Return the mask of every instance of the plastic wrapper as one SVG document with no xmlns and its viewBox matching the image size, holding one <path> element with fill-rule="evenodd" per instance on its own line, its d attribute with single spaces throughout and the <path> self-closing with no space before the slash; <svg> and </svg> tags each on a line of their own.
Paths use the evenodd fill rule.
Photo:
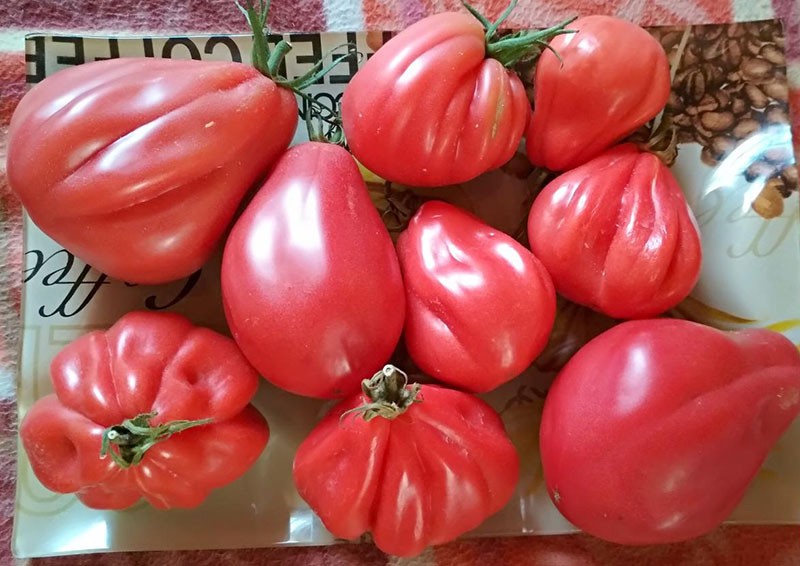
<svg viewBox="0 0 800 566">
<path fill-rule="evenodd" d="M 659 121 L 674 124 L 678 144 L 665 147 L 664 154 L 684 189 L 701 227 L 704 259 L 700 281 L 691 296 L 670 314 L 725 328 L 761 326 L 779 330 L 800 344 L 800 224 L 797 171 L 792 150 L 781 23 L 767 21 L 742 24 L 652 28 L 671 57 L 674 80 L 671 100 Z M 142 503 L 121 513 L 92 510 L 81 505 L 74 496 L 53 494 L 39 484 L 20 448 L 13 548 L 18 557 L 110 551 L 254 547 L 277 545 L 319 545 L 337 542 L 298 496 L 292 484 L 291 467 L 294 450 L 330 404 L 294 396 L 263 383 L 254 403 L 267 417 L 273 434 L 268 447 L 254 467 L 238 481 L 213 493 L 198 510 L 159 512 Z M 59 349 L 89 329 L 106 328 L 127 311 L 140 308 L 181 312 L 197 323 L 227 333 L 219 291 L 219 253 L 193 277 L 158 287 L 133 286 L 109 278 L 82 263 L 25 220 L 24 323 L 18 393 L 20 415 L 50 390 L 48 364 Z M 547 388 L 560 367 L 582 344 L 617 322 L 559 298 L 559 314 L 548 348 L 525 373 L 499 389 L 483 396 L 500 412 L 522 459 L 522 473 L 517 492 L 505 509 L 488 520 L 471 535 L 559 534 L 575 530 L 554 508 L 544 489 L 538 453 L 538 425 Z M 424 200 L 434 198 L 456 203 L 525 243 L 526 215 L 537 192 L 550 177 L 520 153 L 503 167 L 462 185 L 425 190 L 392 185 L 364 170 L 370 194 L 394 238 Z M 27 38 L 28 82 L 35 83 L 67 66 L 102 58 L 140 56 L 249 61 L 251 38 L 244 36 L 80 38 L 38 35 Z M 780 441 L 730 520 L 741 523 L 800 523 L 800 421 Z M 387 36 L 378 32 L 287 35 L 294 48 L 287 58 L 286 76 L 299 76 L 332 48 L 352 41 L 363 54 L 377 48 Z M 345 60 L 309 92 L 329 104 L 336 101 L 358 65 Z M 394 361 L 422 380 L 400 345 Z M 302 120 L 294 142 L 307 138 Z"/>
</svg>

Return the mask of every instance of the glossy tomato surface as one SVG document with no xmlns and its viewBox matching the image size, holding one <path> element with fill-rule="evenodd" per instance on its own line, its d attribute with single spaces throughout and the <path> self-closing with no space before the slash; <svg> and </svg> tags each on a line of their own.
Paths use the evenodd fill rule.
<svg viewBox="0 0 800 566">
<path fill-rule="evenodd" d="M 267 444 L 269 433 L 266 421 L 250 403 L 260 379 L 230 339 L 207 329 L 193 326 L 186 318 L 170 313 L 136 312 L 127 314 L 106 331 L 93 331 L 68 344 L 53 360 L 50 372 L 55 393 L 41 398 L 27 411 L 19 429 L 22 443 L 36 477 L 51 491 L 75 494 L 86 506 L 102 509 L 129 508 L 142 498 L 158 509 L 197 507 L 214 489 L 234 481 L 252 466 Z M 213 419 L 210 423 L 176 433 L 147 450 L 141 462 L 123 469 L 110 457 L 100 458 L 102 439 L 105 431 L 139 415 L 155 413 L 150 422 L 155 426 L 181 420 Z"/>
<path fill-rule="evenodd" d="M 534 201 L 528 220 L 528 231 L 531 248 L 548 270 L 559 293 L 567 298 L 616 318 L 644 318 L 662 313 L 675 306 L 689 294 L 699 278 L 702 256 L 699 232 L 694 217 L 678 184 L 671 172 L 656 155 L 641 151 L 630 143 L 610 149 L 584 165 L 561 175 L 547 185 Z"/>
<path fill-rule="evenodd" d="M 560 511 L 579 528 L 604 539 L 623 544 L 665 543 L 689 539 L 709 532 L 727 518 L 741 500 L 771 448 L 800 412 L 800 353 L 785 336 L 762 328 L 728 333 L 685 320 L 659 319 L 625 322 L 605 332 L 580 350 L 563 368 L 546 397 L 540 432 L 542 464 L 549 494 Z"/>
<path fill-rule="evenodd" d="M 453 386 L 475 392 L 489 391 L 522 373 L 545 347 L 555 318 L 556 295 L 551 279 L 544 267 L 530 251 L 510 237 L 455 206 L 439 201 L 429 201 L 421 206 L 398 241 L 397 248 L 406 289 L 407 311 L 404 336 L 409 353 L 416 364 L 426 373 Z"/>
<path fill-rule="evenodd" d="M 645 30 L 633 23 L 610 16 L 596 15 L 580 18 L 567 27 L 577 33 L 556 36 L 549 44 L 561 58 L 550 51 L 544 51 L 537 64 L 534 82 L 534 109 L 526 135 L 527 153 L 533 164 L 555 171 L 564 171 L 582 165 L 656 116 L 665 107 L 670 91 L 670 70 L 666 53 L 658 41 Z"/>
<path fill-rule="evenodd" d="M 367 421 L 361 414 L 345 412 L 371 402 L 364 394 L 357 394 L 336 405 L 301 444 L 295 456 L 293 473 L 298 492 L 335 536 L 352 540 L 367 532 L 381 551 L 402 557 L 419 555 L 427 546 L 445 543 L 476 527 L 503 507 L 514 493 L 519 474 L 519 458 L 497 413 L 485 402 L 469 394 L 424 384 L 417 395 L 421 401 L 411 405 L 406 412 L 392 419 L 379 416 Z"/>
<path fill-rule="evenodd" d="M 264 184 L 235 225 L 225 246 L 222 267 L 222 291 L 226 316 L 235 339 L 247 357 L 266 379 L 279 387 L 301 395 L 325 398 L 342 397 L 356 392 L 362 379 L 373 374 L 387 362 L 400 338 L 405 314 L 405 298 L 398 260 L 390 236 L 373 205 L 355 161 L 345 149 L 327 143 L 311 142 L 292 147 L 282 156 Z"/>
<path fill-rule="evenodd" d="M 466 181 L 504 164 L 513 156 L 518 147 L 530 114 L 530 106 L 520 79 L 498 61 L 487 57 L 485 31 L 477 19 L 466 13 L 447 12 L 428 17 L 410 26 L 381 47 L 355 75 L 345 91 L 342 101 L 343 126 L 352 154 L 370 170 L 388 180 L 416 186 L 438 186 Z"/>
<path fill-rule="evenodd" d="M 297 106 L 293 92 L 283 89 L 251 67 L 237 63 L 127 58 L 88 63 L 58 72 L 34 87 L 22 100 L 12 117 L 8 140 L 8 173 L 10 185 L 38 228 L 81 259 L 113 277 L 136 283 L 161 283 L 189 275 L 204 264 L 230 222 L 243 196 L 292 140 L 297 121 Z"/>
</svg>

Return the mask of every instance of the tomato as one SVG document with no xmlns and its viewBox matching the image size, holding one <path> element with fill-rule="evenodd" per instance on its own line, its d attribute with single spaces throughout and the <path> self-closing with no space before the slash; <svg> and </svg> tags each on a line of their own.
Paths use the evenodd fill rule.
<svg viewBox="0 0 800 566">
<path fill-rule="evenodd" d="M 88 332 L 62 349 L 52 361 L 51 374 L 54 393 L 37 400 L 26 413 L 19 429 L 22 443 L 35 475 L 46 488 L 59 493 L 74 493 L 87 507 L 102 509 L 122 509 L 133 505 L 142 498 L 158 509 L 198 507 L 211 491 L 237 479 L 250 468 L 266 446 L 270 433 L 266 421 L 250 403 L 258 387 L 259 377 L 230 339 L 205 328 L 196 327 L 183 317 L 172 313 L 132 312 L 122 317 L 109 330 Z"/>
<path fill-rule="evenodd" d="M 519 475 L 519 458 L 497 413 L 485 402 L 469 394 L 432 385 L 407 385 L 405 375 L 390 365 L 364 383 L 363 392 L 340 402 L 317 425 L 299 447 L 294 460 L 293 477 L 299 493 L 334 536 L 351 540 L 369 531 L 378 548 L 387 553 L 405 557 L 418 555 L 428 546 L 447 542 L 476 527 L 503 507 L 514 493 Z"/>
<path fill-rule="evenodd" d="M 502 165 L 511 159 L 519 145 L 530 115 L 530 105 L 521 80 L 505 66 L 514 63 L 503 51 L 500 41 L 493 41 L 477 18 L 465 13 L 447 12 L 425 18 L 405 29 L 381 47 L 355 75 L 345 90 L 342 101 L 342 123 L 349 147 L 356 159 L 373 172 L 388 180 L 414 186 L 437 186 L 463 182 Z M 557 26 L 534 35 L 541 41 L 561 31 Z"/>
<path fill-rule="evenodd" d="M 355 393 L 364 377 L 371 375 L 389 359 L 400 338 L 405 314 L 405 298 L 398 260 L 390 236 L 373 205 L 356 162 L 343 147 L 311 141 L 291 148 L 280 158 L 271 174 L 232 229 L 224 250 L 222 265 L 222 293 L 226 316 L 234 338 L 253 365 L 272 383 L 295 394 L 324 398 L 342 397 Z"/>
<path fill-rule="evenodd" d="M 450 385 L 476 392 L 489 391 L 522 373 L 545 347 L 555 319 L 555 292 L 550 276 L 533 254 L 509 236 L 492 228 L 468 213 L 442 201 L 429 201 L 421 206 L 398 241 L 397 248 L 406 289 L 407 310 L 404 337 L 410 356 L 424 372 Z"/>
<path fill-rule="evenodd" d="M 39 83 L 23 98 L 12 117 L 8 140 L 8 173 L 10 185 L 39 229 L 80 258 L 110 276 L 138 283 L 160 283 L 187 276 L 203 265 L 232 219 L 244 194 L 291 142 L 296 126 L 298 110 L 293 91 L 281 87 L 252 67 L 237 63 L 131 58 L 93 62 L 63 70 Z"/>
<path fill-rule="evenodd" d="M 600 335 L 579 351 L 560 372 L 546 398 L 540 432 L 541 457 L 548 492 L 561 513 L 576 526 L 597 537 L 623 544 L 648 544 L 680 541 L 703 535 L 718 526 L 735 509 L 774 444 L 800 412 L 800 353 L 784 335 L 764 329 L 751 329 L 728 333 L 685 320 L 660 319 L 625 322 Z"/>
<path fill-rule="evenodd" d="M 659 42 L 645 30 L 634 24 L 611 16 L 595 15 L 578 19 L 568 27 L 578 33 L 559 35 L 549 43 L 559 56 L 550 51 L 544 52 L 537 63 L 534 81 L 534 109 L 526 135 L 527 153 L 533 164 L 555 171 L 563 171 L 582 165 L 656 116 L 665 107 L 670 91 L 670 71 L 667 56 Z"/>
<path fill-rule="evenodd" d="M 691 292 L 699 276 L 702 254 L 699 234 L 695 219 L 677 182 L 668 168 L 653 154 L 641 151 L 631 144 L 623 144 L 609 150 L 582 166 L 563 174 L 548 184 L 535 200 L 528 219 L 528 231 L 531 248 L 552 276 L 557 291 L 567 298 L 616 318 L 643 318 L 661 313 L 675 306 Z"/>
</svg>

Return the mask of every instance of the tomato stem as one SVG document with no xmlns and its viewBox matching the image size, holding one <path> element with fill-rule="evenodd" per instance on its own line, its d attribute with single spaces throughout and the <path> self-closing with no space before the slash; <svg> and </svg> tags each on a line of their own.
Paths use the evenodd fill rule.
<svg viewBox="0 0 800 566">
<path fill-rule="evenodd" d="M 388 364 L 370 378 L 362 381 L 362 392 L 369 402 L 361 406 L 349 410 L 343 413 L 340 419 L 351 413 L 361 413 L 366 422 L 378 417 L 393 419 L 401 415 L 414 403 L 423 402 L 419 395 L 421 384 L 408 384 L 408 375 L 395 366 Z"/>
<path fill-rule="evenodd" d="M 290 79 L 280 75 L 280 69 L 286 56 L 292 49 L 292 44 L 282 38 L 275 46 L 274 50 L 270 50 L 268 39 L 267 16 L 270 4 L 269 0 L 246 0 L 244 6 L 235 0 L 236 5 L 246 18 L 253 32 L 252 64 L 261 73 L 271 79 L 278 85 L 289 89 L 307 100 L 312 107 L 324 107 L 319 101 L 307 95 L 303 91 L 319 81 L 341 62 L 355 56 L 359 64 L 363 55 L 357 50 L 355 44 L 347 43 L 337 46 L 325 53 L 315 65 L 306 73 L 294 79 Z M 337 57 L 333 57 L 333 52 L 342 47 L 348 47 L 348 53 Z M 326 65 L 325 60 L 332 58 L 332 62 Z M 325 108 L 334 113 L 333 109 Z"/>
<path fill-rule="evenodd" d="M 577 30 L 564 29 L 577 18 L 573 17 L 551 27 L 541 30 L 521 31 L 496 40 L 487 40 L 487 55 L 499 61 L 506 67 L 511 67 L 520 62 L 530 61 L 536 58 L 542 53 L 543 49 L 547 49 L 554 53 L 557 58 L 561 60 L 560 55 L 550 46 L 549 41 L 559 35 L 575 33 Z"/>
<path fill-rule="evenodd" d="M 213 419 L 187 420 L 178 420 L 154 426 L 150 422 L 157 414 L 156 412 L 140 414 L 133 418 L 124 420 L 121 424 L 109 427 L 104 431 L 101 446 L 100 458 L 110 456 L 115 463 L 123 468 L 128 468 L 139 464 L 147 451 L 158 443 L 171 437 L 172 435 L 194 427 L 205 425 L 211 423 Z"/>
</svg>

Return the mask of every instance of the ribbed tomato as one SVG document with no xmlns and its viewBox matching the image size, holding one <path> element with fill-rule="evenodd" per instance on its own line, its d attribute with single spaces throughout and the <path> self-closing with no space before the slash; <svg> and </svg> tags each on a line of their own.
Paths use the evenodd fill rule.
<svg viewBox="0 0 800 566">
<path fill-rule="evenodd" d="M 660 43 L 644 29 L 630 22 L 609 16 L 597 15 L 577 19 L 568 27 L 577 33 L 560 35 L 549 43 L 558 56 L 550 51 L 543 53 L 537 64 L 534 83 L 534 109 L 526 135 L 527 153 L 533 164 L 555 171 L 564 171 L 582 165 L 653 118 L 664 108 L 670 94 L 670 72 L 668 59 Z"/>
</svg>

